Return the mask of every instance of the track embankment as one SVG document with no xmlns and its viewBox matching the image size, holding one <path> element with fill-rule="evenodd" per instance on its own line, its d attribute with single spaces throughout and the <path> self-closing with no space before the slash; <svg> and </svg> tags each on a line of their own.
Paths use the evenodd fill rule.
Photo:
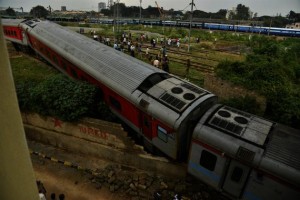
<svg viewBox="0 0 300 200">
<path fill-rule="evenodd" d="M 185 177 L 186 173 L 184 164 L 173 163 L 165 158 L 153 156 L 144 151 L 143 147 L 135 144 L 123 129 L 121 125 L 114 123 L 88 118 L 83 119 L 76 123 L 64 122 L 58 119 L 50 117 L 43 117 L 37 114 L 33 114 L 23 113 L 22 116 L 27 139 L 31 140 L 65 150 L 77 154 L 96 157 L 96 158 L 103 159 L 123 165 L 134 167 L 138 169 L 149 171 L 158 174 L 162 174 L 166 176 Z"/>
</svg>

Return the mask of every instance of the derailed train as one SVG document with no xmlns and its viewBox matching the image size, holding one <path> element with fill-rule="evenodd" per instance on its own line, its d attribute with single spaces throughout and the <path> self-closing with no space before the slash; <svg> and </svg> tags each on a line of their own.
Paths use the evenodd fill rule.
<svg viewBox="0 0 300 200">
<path fill-rule="evenodd" d="M 49 21 L 33 20 L 20 20 L 2 19 L 5 37 L 17 46 L 27 46 L 31 48 L 38 54 L 62 72 L 76 79 L 87 81 L 99 87 L 102 92 L 103 99 L 113 112 L 134 130 L 144 141 L 145 146 L 158 149 L 171 158 L 182 161 L 186 161 L 188 173 L 234 199 L 246 199 L 250 200 L 269 199 L 300 199 L 300 135 L 299 131 L 224 105 L 217 104 L 217 97 L 210 92 L 177 77 L 86 37 Z"/>
</svg>

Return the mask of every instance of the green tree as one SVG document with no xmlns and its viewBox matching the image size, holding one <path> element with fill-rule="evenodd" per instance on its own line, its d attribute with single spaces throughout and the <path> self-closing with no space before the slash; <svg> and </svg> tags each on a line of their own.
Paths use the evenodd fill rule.
<svg viewBox="0 0 300 200">
<path fill-rule="evenodd" d="M 110 9 L 102 9 L 101 12 L 103 14 L 106 16 L 112 16 L 112 12 L 113 13 Z"/>
<path fill-rule="evenodd" d="M 32 17 L 41 18 L 46 18 L 49 13 L 47 9 L 42 6 L 38 5 L 38 6 L 32 8 L 30 12 L 30 15 L 34 16 Z"/>
<path fill-rule="evenodd" d="M 220 9 L 216 14 L 216 18 L 221 19 L 225 19 L 226 18 L 227 10 L 225 9 Z"/>
<path fill-rule="evenodd" d="M 16 12 L 13 10 L 15 9 L 13 9 L 9 7 L 9 8 L 6 9 L 5 12 L 7 15 L 12 16 L 16 16 Z"/>
<path fill-rule="evenodd" d="M 295 12 L 291 10 L 287 16 L 290 20 L 293 20 L 297 18 L 297 13 L 295 13 Z"/>
<path fill-rule="evenodd" d="M 237 13 L 236 14 L 234 17 L 235 19 L 240 20 L 248 20 L 250 17 L 249 11 L 249 7 L 244 6 L 246 5 L 238 4 L 236 10 Z"/>
<path fill-rule="evenodd" d="M 242 85 L 259 93 L 265 96 L 267 105 L 264 115 L 271 120 L 283 123 L 294 127 L 299 128 L 300 116 L 300 83 L 300 62 L 298 58 L 300 55 L 299 41 L 296 39 L 288 39 L 278 42 L 271 38 L 263 36 L 257 36 L 252 38 L 253 53 L 248 55 L 247 56 L 245 62 L 231 62 L 229 61 L 223 62 L 218 65 L 217 72 L 218 76 L 237 84 Z M 235 101 L 232 101 L 233 104 L 241 104 Z"/>
</svg>

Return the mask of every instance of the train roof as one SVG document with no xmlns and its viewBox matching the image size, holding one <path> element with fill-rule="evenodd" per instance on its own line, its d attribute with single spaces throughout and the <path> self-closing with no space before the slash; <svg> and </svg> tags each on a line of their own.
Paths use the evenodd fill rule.
<svg viewBox="0 0 300 200">
<path fill-rule="evenodd" d="M 193 139 L 202 141 L 212 146 L 230 157 L 240 160 L 251 165 L 276 176 L 297 184 L 300 184 L 300 151 L 299 147 L 300 143 L 300 131 L 283 125 L 274 123 L 262 118 L 232 108 L 227 106 L 215 105 L 207 112 L 199 122 L 194 130 Z"/>
<path fill-rule="evenodd" d="M 233 108 L 227 106 L 223 106 L 216 111 L 211 117 L 208 122 L 209 125 L 221 130 L 225 132 L 223 133 L 229 134 L 253 144 L 262 147 L 265 145 L 267 137 L 272 127 L 273 123 L 267 120 L 250 114 Z"/>
<path fill-rule="evenodd" d="M 19 26 L 20 23 L 26 20 L 24 19 L 1 19 L 2 23 L 2 25 L 17 26 L 15 27 Z"/>
<path fill-rule="evenodd" d="M 165 72 L 139 60 L 125 54 L 112 48 L 108 48 L 103 44 L 76 33 L 68 29 L 47 21 L 43 21 L 35 25 L 35 26 L 31 32 L 33 34 L 55 50 L 59 52 L 68 59 L 75 59 L 75 63 L 78 63 L 78 67 L 84 68 L 90 75 L 105 82 L 116 91 L 124 94 L 130 94 L 149 76 L 155 73 L 165 74 Z"/>
<path fill-rule="evenodd" d="M 280 124 L 277 124 L 274 128 L 273 132 L 266 147 L 265 153 L 265 157 L 272 159 L 291 167 L 295 169 L 300 170 L 300 150 L 299 146 L 300 142 L 300 131 Z"/>
</svg>

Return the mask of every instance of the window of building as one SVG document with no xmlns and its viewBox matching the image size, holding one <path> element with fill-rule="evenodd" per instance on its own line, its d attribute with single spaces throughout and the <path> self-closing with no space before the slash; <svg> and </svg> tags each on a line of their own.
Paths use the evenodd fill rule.
<svg viewBox="0 0 300 200">
<path fill-rule="evenodd" d="M 159 126 L 158 127 L 157 131 L 158 135 L 158 139 L 159 137 L 162 141 L 167 142 L 168 142 L 168 138 L 167 131 L 163 128 Z"/>
<path fill-rule="evenodd" d="M 109 96 L 109 100 L 112 106 L 118 110 L 121 111 L 122 109 L 120 102 L 118 100 L 111 96 Z"/>
<path fill-rule="evenodd" d="M 207 169 L 211 171 L 214 171 L 216 165 L 217 157 L 213 154 L 205 150 L 203 150 L 201 154 L 200 163 L 200 165 Z"/>
<path fill-rule="evenodd" d="M 231 180 L 235 182 L 239 183 L 242 177 L 243 173 L 243 169 L 239 167 L 235 167 L 232 172 L 231 176 Z"/>
</svg>

